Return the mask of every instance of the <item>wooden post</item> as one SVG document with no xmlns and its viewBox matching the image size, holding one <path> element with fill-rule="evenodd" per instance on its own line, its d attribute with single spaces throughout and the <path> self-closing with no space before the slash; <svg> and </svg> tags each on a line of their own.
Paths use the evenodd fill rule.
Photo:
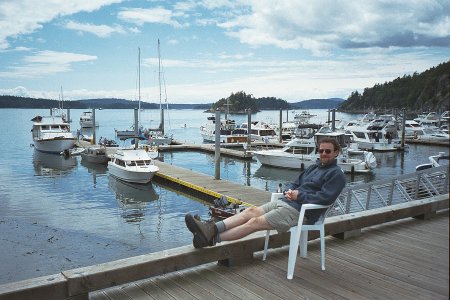
<svg viewBox="0 0 450 300">
<path fill-rule="evenodd" d="M 95 110 L 93 107 L 92 111 L 92 115 L 93 131 L 93 137 L 91 143 L 92 144 L 96 145 L 96 121 L 95 114 Z"/>
<path fill-rule="evenodd" d="M 220 122 L 221 124 L 220 117 L 220 111 L 218 108 L 215 113 L 215 178 L 216 180 L 220 180 Z"/>
<path fill-rule="evenodd" d="M 283 124 L 282 119 L 282 110 L 280 107 L 279 120 L 279 140 L 278 138 L 279 143 L 282 143 L 282 122 Z"/>
</svg>

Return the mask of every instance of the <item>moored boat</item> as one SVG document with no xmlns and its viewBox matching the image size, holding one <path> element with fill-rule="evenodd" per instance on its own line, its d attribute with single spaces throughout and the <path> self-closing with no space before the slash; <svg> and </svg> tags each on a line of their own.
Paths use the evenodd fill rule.
<svg viewBox="0 0 450 300">
<path fill-rule="evenodd" d="M 84 152 L 81 153 L 81 158 L 86 161 L 90 163 L 105 164 L 107 163 L 109 159 L 106 153 L 106 149 L 107 148 L 99 146 L 101 147 L 96 146 L 98 147 L 90 147 L 86 148 Z"/>
<path fill-rule="evenodd" d="M 108 170 L 109 174 L 123 181 L 137 183 L 149 183 L 159 168 L 154 164 L 152 160 L 144 149 L 118 149 L 112 156 L 110 161 L 108 163 Z"/>
<path fill-rule="evenodd" d="M 94 126 L 94 124 L 93 115 L 91 111 L 84 111 L 86 112 L 82 112 L 79 122 L 81 128 L 93 128 Z M 95 127 L 99 127 L 99 125 L 98 121 L 95 121 Z"/>
<path fill-rule="evenodd" d="M 76 137 L 70 130 L 70 124 L 65 119 L 63 114 L 56 115 L 57 110 L 52 110 L 52 116 L 37 116 L 32 119 L 33 123 L 33 126 L 31 131 L 35 149 L 42 152 L 53 153 L 58 154 L 74 147 L 76 141 Z"/>
<path fill-rule="evenodd" d="M 221 121 L 219 126 L 220 130 L 220 143 L 243 143 L 247 142 L 247 131 L 237 126 L 235 121 L 227 118 Z M 206 124 L 200 127 L 200 133 L 202 137 L 204 142 L 209 143 L 215 143 L 215 131 L 216 121 L 215 116 L 208 116 Z"/>
<path fill-rule="evenodd" d="M 261 164 L 276 167 L 294 169 L 303 169 L 316 162 L 320 156 L 317 152 L 317 146 L 320 140 L 324 138 L 335 138 L 343 148 L 342 152 L 337 158 L 337 163 L 345 173 L 365 173 L 369 172 L 377 166 L 376 159 L 372 152 L 363 151 L 364 159 L 354 158 L 348 158 L 345 146 L 345 134 L 340 132 L 334 132 L 327 127 L 322 127 L 315 135 L 302 138 L 298 137 L 289 142 L 281 149 L 262 150 L 253 152 L 254 155 Z"/>
<path fill-rule="evenodd" d="M 429 159 L 429 163 L 421 164 L 416 166 L 416 171 L 424 170 L 425 169 L 437 167 L 441 166 L 442 163 L 441 160 L 446 160 L 447 165 L 448 165 L 450 157 L 443 152 L 439 152 L 439 154 L 437 155 L 429 156 L 428 161 Z"/>
</svg>

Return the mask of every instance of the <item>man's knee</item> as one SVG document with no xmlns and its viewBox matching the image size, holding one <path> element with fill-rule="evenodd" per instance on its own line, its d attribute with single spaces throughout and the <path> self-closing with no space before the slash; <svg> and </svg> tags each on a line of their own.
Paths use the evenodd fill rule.
<svg viewBox="0 0 450 300">
<path fill-rule="evenodd" d="M 252 218 L 248 220 L 247 225 L 254 229 L 254 231 L 265 229 L 267 229 L 268 224 L 264 216 L 255 216 L 257 217 L 252 217 Z"/>
</svg>

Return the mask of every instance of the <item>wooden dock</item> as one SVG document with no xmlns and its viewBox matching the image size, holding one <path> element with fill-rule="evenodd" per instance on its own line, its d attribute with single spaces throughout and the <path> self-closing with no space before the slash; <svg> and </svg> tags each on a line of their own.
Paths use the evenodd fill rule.
<svg viewBox="0 0 450 300">
<path fill-rule="evenodd" d="M 166 185 L 174 185 L 189 189 L 195 194 L 200 195 L 209 195 L 211 199 L 218 198 L 223 195 L 227 197 L 230 202 L 241 203 L 248 205 L 261 205 L 270 201 L 270 193 L 262 190 L 228 181 L 224 180 L 217 180 L 211 176 L 189 170 L 162 162 L 155 161 L 155 165 L 159 167 L 160 171 L 155 174 L 154 181 L 162 180 Z"/>
<path fill-rule="evenodd" d="M 343 240 L 332 237 L 326 237 L 326 271 L 320 271 L 320 247 L 317 240 L 310 243 L 307 259 L 298 258 L 293 280 L 286 280 L 288 247 L 271 250 L 265 263 L 261 259 L 261 253 L 257 253 L 246 265 L 237 267 L 226 267 L 216 263 L 211 263 L 188 269 L 154 277 L 91 293 L 89 299 L 93 300 L 148 299 L 373 299 L 449 299 L 449 215 L 447 210 L 428 220 L 422 220 L 410 218 L 371 227 L 364 229 L 361 236 L 347 240 Z"/>
</svg>

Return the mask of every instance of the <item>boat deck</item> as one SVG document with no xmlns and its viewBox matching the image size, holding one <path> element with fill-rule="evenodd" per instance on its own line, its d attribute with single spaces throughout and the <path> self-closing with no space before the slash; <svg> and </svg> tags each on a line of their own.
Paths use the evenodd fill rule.
<svg viewBox="0 0 450 300">
<path fill-rule="evenodd" d="M 261 253 L 257 253 L 246 265 L 237 267 L 226 267 L 215 263 L 211 263 L 94 292 L 89 295 L 90 300 L 147 299 L 372 299 L 449 299 L 449 215 L 447 210 L 438 214 L 435 218 L 424 220 L 409 218 L 363 229 L 362 235 L 346 240 L 338 239 L 330 236 L 326 238 L 326 271 L 320 271 L 320 249 L 318 240 L 309 242 L 308 259 L 298 258 L 293 280 L 286 280 L 288 247 L 270 250 L 266 262 L 261 261 Z"/>
</svg>

